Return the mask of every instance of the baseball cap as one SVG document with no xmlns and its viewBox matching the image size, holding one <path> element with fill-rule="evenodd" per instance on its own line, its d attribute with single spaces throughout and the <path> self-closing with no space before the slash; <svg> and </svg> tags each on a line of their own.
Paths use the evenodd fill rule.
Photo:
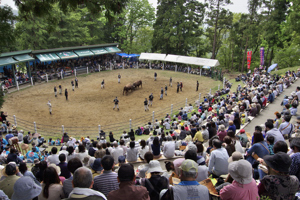
<svg viewBox="0 0 300 200">
<path fill-rule="evenodd" d="M 182 162 L 181 166 L 179 168 L 184 171 L 189 172 L 198 172 L 198 164 L 194 161 L 190 159 L 186 159 L 186 160 Z"/>
</svg>

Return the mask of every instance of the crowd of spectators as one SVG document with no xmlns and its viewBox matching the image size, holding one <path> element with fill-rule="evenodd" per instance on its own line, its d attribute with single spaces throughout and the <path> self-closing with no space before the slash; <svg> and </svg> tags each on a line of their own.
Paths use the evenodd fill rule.
<svg viewBox="0 0 300 200">
<path fill-rule="evenodd" d="M 0 180 L 0 197 L 4 199 L 45 199 L 49 200 L 68 199 L 109 199 L 113 200 L 134 198 L 141 199 L 161 200 L 177 199 L 210 199 L 212 195 L 221 199 L 246 200 L 258 199 L 263 196 L 273 199 L 294 199 L 298 196 L 300 175 L 300 140 L 299 133 L 300 117 L 292 117 L 297 114 L 298 101 L 300 94 L 300 87 L 282 102 L 284 109 L 276 111 L 273 117 L 260 125 L 255 126 L 255 133 L 248 133 L 242 128 L 261 112 L 278 96 L 296 80 L 296 74 L 288 71 L 285 76 L 270 75 L 261 70 L 255 69 L 253 73 L 249 73 L 244 80 L 245 85 L 239 85 L 236 90 L 229 89 L 226 95 L 219 90 L 215 94 L 204 97 L 203 102 L 196 101 L 194 106 L 190 105 L 182 108 L 176 116 L 167 115 L 164 119 L 156 120 L 154 124 L 150 122 L 136 130 L 125 131 L 120 138 L 116 138 L 111 131 L 108 135 L 102 130 L 97 138 L 83 137 L 77 140 L 65 132 L 60 141 L 46 141 L 38 134 L 24 134 L 23 130 L 17 131 L 15 126 L 7 122 L 5 113 L 1 112 L 2 127 L 0 158 L 2 176 Z M 214 184 L 213 189 L 200 184 L 208 180 Z M 13 145 L 14 138 L 18 138 L 20 149 Z M 147 135 L 147 139 L 137 140 L 140 134 Z M 31 143 L 32 148 L 22 155 L 22 150 L 28 150 Z M 51 152 L 46 151 L 45 146 L 51 146 Z M 160 166 L 164 160 L 165 170 Z"/>
</svg>

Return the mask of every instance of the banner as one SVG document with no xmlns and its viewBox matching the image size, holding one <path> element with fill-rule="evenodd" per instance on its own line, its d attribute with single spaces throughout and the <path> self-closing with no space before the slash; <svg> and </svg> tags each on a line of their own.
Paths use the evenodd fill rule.
<svg viewBox="0 0 300 200">
<path fill-rule="evenodd" d="M 260 48 L 260 65 L 263 66 L 264 66 L 264 47 Z"/>
<path fill-rule="evenodd" d="M 252 55 L 252 51 L 248 51 L 247 54 L 247 68 L 250 69 L 251 61 Z"/>
</svg>

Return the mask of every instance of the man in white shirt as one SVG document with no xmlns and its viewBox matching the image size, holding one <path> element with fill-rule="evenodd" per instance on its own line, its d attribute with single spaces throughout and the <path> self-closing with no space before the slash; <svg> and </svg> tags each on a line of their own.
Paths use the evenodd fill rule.
<svg viewBox="0 0 300 200">
<path fill-rule="evenodd" d="M 168 130 L 170 129 L 170 125 L 168 121 L 165 121 L 163 124 L 163 125 L 167 131 Z"/>
<path fill-rule="evenodd" d="M 114 163 L 117 164 L 118 162 L 118 160 L 119 156 L 123 156 L 124 153 L 123 148 L 119 147 L 117 142 L 116 142 L 112 145 L 114 145 L 114 149 L 111 151 L 111 155 L 112 155 L 114 159 Z"/>
<path fill-rule="evenodd" d="M 175 153 L 175 144 L 174 140 L 173 142 L 171 138 L 171 141 L 169 137 L 168 142 L 165 143 L 163 149 L 163 155 L 168 159 L 173 158 Z"/>
<path fill-rule="evenodd" d="M 55 154 L 57 153 L 57 149 L 56 147 L 52 147 L 51 151 L 51 155 L 47 157 L 48 164 L 54 164 L 56 165 L 60 163 L 59 159 L 59 155 Z"/>
<path fill-rule="evenodd" d="M 58 155 L 63 154 L 67 155 L 65 156 L 67 157 L 69 153 L 68 154 L 67 147 L 68 146 L 63 146 L 61 152 L 60 150 Z"/>
</svg>

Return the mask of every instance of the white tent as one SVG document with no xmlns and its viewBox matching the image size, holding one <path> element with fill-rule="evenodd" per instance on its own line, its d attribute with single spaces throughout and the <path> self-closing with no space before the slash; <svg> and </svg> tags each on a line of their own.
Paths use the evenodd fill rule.
<svg viewBox="0 0 300 200">
<path fill-rule="evenodd" d="M 215 67 L 220 65 L 219 61 L 218 60 L 210 59 L 195 57 L 183 56 L 179 56 L 177 60 L 178 63 L 188 64 L 193 65 L 206 66 Z"/>
<path fill-rule="evenodd" d="M 177 60 L 179 56 L 177 55 L 168 54 L 165 58 L 165 60 L 163 61 L 168 62 L 177 62 Z"/>
<path fill-rule="evenodd" d="M 166 54 L 149 53 L 148 53 L 141 53 L 141 56 L 140 54 L 139 60 L 151 60 L 164 61 L 166 56 Z"/>
</svg>

